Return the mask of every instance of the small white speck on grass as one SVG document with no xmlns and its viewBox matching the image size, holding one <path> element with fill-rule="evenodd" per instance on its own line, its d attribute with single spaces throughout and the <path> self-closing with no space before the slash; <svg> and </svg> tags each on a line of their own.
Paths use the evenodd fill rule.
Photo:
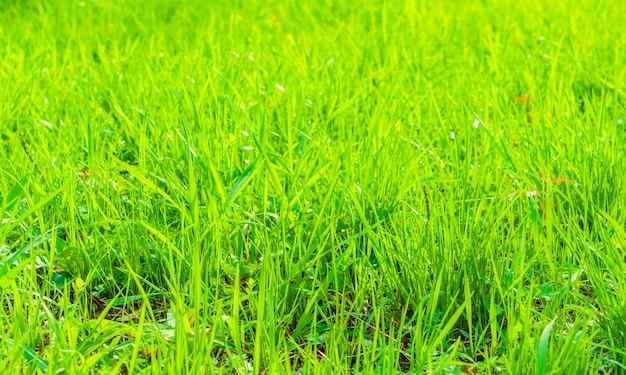
<svg viewBox="0 0 626 375">
<path fill-rule="evenodd" d="M 359 185 L 355 185 L 355 187 L 359 194 L 363 193 L 362 192 L 362 189 Z"/>
<path fill-rule="evenodd" d="M 420 216 L 420 214 L 416 209 L 411 206 L 407 204 L 407 205 L 409 208 L 415 215 Z"/>
<path fill-rule="evenodd" d="M 50 104 L 49 103 L 48 99 L 44 97 L 43 101 L 44 105 Z"/>
<path fill-rule="evenodd" d="M 286 91 L 285 90 L 285 88 L 281 85 L 277 83 L 276 82 L 275 87 L 282 92 Z"/>
<path fill-rule="evenodd" d="M 527 197 L 533 197 L 537 196 L 537 191 L 533 190 L 529 191 L 526 192 Z"/>
<path fill-rule="evenodd" d="M 479 119 L 475 119 L 473 123 L 473 127 L 477 129 L 478 129 L 480 122 L 480 120 Z"/>
<path fill-rule="evenodd" d="M 328 139 L 327 137 L 327 142 L 329 145 L 332 141 L 330 137 Z"/>
<path fill-rule="evenodd" d="M 250 151 L 253 150 L 253 147 L 249 146 L 244 146 L 243 145 L 242 150 L 246 151 Z"/>
<path fill-rule="evenodd" d="M 245 111 L 246 110 L 246 106 L 244 105 L 240 105 L 240 108 Z"/>
<path fill-rule="evenodd" d="M 310 99 L 306 99 L 305 104 L 306 106 L 311 107 L 313 103 Z"/>
<path fill-rule="evenodd" d="M 197 155 L 195 151 L 191 146 L 191 145 L 188 141 L 182 134 L 177 127 L 175 130 L 177 133 L 179 137 L 188 147 L 188 149 L 195 159 L 196 156 L 197 158 Z"/>
<path fill-rule="evenodd" d="M 423 146 L 416 142 L 412 140 L 410 141 L 411 145 L 412 145 L 418 149 L 424 151 L 426 150 Z"/>
<path fill-rule="evenodd" d="M 3 244 L 1 245 L 0 246 L 0 254 L 6 253 L 10 253 L 11 251 L 10 247 L 8 245 L 4 244 Z"/>
<path fill-rule="evenodd" d="M 320 91 L 318 94 L 321 96 L 325 95 L 324 94 L 324 93 Z"/>
<path fill-rule="evenodd" d="M 240 54 L 236 53 L 238 52 L 233 51 L 232 53 L 234 57 L 235 56 L 236 58 L 240 58 Z"/>
<path fill-rule="evenodd" d="M 162 52 L 159 53 L 159 58 L 164 58 L 165 56 L 166 55 Z"/>
<path fill-rule="evenodd" d="M 248 159 L 244 159 L 244 164 L 248 165 L 249 164 L 249 160 Z"/>
<path fill-rule="evenodd" d="M 455 135 L 454 131 L 451 131 L 450 134 L 450 138 L 453 140 L 455 140 Z"/>
<path fill-rule="evenodd" d="M 38 122 L 45 126 L 51 130 L 54 130 L 53 125 L 47 121 L 42 119 L 41 118 Z"/>
<path fill-rule="evenodd" d="M 51 166 L 54 168 L 56 164 L 57 158 L 52 158 L 51 161 Z"/>
<path fill-rule="evenodd" d="M 249 361 L 245 360 L 244 360 L 242 364 L 238 369 L 238 372 L 243 373 L 250 373 L 252 372 L 254 368 L 252 364 Z"/>
<path fill-rule="evenodd" d="M 253 54 L 251 53 L 247 55 L 249 56 L 248 57 L 250 61 L 255 61 L 255 58 Z"/>
<path fill-rule="evenodd" d="M 189 76 L 185 77 L 193 84 L 194 84 L 196 83 L 195 79 L 194 79 Z"/>
<path fill-rule="evenodd" d="M 328 66 L 332 65 L 335 61 L 335 59 L 336 58 L 332 57 L 327 61 L 326 65 Z"/>
<path fill-rule="evenodd" d="M 249 135 L 250 134 L 246 131 L 242 131 L 242 135 L 245 137 L 248 137 Z"/>
</svg>

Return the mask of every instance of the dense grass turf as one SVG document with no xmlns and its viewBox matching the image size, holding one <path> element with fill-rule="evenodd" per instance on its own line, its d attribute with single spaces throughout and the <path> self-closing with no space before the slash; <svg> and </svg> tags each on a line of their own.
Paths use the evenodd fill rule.
<svg viewBox="0 0 626 375">
<path fill-rule="evenodd" d="M 337 374 L 372 373 L 626 373 L 625 155 L 626 125 L 626 1 L 599 1 L 327 1 L 5 0 L 0 2 L 0 200 L 2 223 L 0 230 L 0 369 L 30 373 L 262 373 Z"/>
</svg>

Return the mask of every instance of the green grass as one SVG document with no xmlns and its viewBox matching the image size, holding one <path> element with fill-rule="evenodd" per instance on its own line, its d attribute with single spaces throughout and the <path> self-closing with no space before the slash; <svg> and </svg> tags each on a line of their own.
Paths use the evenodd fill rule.
<svg viewBox="0 0 626 375">
<path fill-rule="evenodd" d="M 626 1 L 602 1 L 351 1 L 0 0 L 0 299 L 0 368 L 12 373 L 143 373 L 362 374 L 424 373 L 539 374 L 626 373 L 626 152 Z"/>
</svg>

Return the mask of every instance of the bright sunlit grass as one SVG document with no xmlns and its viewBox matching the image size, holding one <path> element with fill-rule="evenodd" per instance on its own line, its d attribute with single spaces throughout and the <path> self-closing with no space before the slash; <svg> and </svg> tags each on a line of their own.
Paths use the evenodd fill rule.
<svg viewBox="0 0 626 375">
<path fill-rule="evenodd" d="M 626 372 L 626 62 L 625 1 L 547 1 L 349 1 L 0 0 L 0 299 L 0 368 L 12 373 L 58 373 L 423 374 L 569 374 Z"/>
</svg>

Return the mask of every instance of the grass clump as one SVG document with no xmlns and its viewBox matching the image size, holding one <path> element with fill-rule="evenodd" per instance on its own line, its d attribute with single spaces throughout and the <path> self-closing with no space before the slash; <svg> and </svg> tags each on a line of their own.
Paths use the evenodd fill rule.
<svg viewBox="0 0 626 375">
<path fill-rule="evenodd" d="M 626 371 L 625 155 L 626 125 L 626 37 L 621 23 L 626 7 L 620 2 L 569 1 L 520 3 L 507 0 L 475 2 L 367 1 L 351 4 L 291 1 L 69 1 L 25 0 L 0 3 L 0 202 L 2 222 L 0 229 L 0 368 L 22 373 L 411 373 L 622 373 Z"/>
</svg>

